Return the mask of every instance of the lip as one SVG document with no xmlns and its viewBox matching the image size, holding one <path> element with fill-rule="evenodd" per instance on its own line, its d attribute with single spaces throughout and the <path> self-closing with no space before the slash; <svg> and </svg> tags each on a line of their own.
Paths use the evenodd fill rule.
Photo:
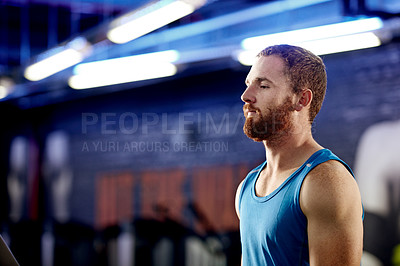
<svg viewBox="0 0 400 266">
<path fill-rule="evenodd" d="M 246 117 L 252 117 L 256 116 L 257 112 L 254 110 L 247 110 L 246 115 Z"/>
<path fill-rule="evenodd" d="M 256 108 L 247 103 L 243 106 L 244 117 L 245 116 L 247 118 L 251 117 L 255 117 L 259 111 L 258 108 Z"/>
<path fill-rule="evenodd" d="M 257 110 L 253 109 L 246 108 L 244 111 L 245 118 L 246 117 L 252 117 L 256 116 L 257 112 Z"/>
</svg>

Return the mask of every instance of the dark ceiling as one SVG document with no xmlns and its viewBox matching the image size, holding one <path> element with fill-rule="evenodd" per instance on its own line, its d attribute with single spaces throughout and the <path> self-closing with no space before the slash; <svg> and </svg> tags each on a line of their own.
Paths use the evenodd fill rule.
<svg viewBox="0 0 400 266">
<path fill-rule="evenodd" d="M 0 8 L 0 74 L 4 74 L 11 71 L 14 68 L 27 63 L 29 59 L 44 51 L 57 45 L 62 42 L 80 34 L 87 32 L 108 22 L 112 19 L 120 15 L 149 3 L 151 1 L 145 0 L 71 0 L 2 0 Z M 213 1 L 201 10 L 168 26 L 170 27 L 186 24 L 252 6 L 267 1 L 247 0 L 225 0 L 223 1 Z"/>
<path fill-rule="evenodd" d="M 1 2 L 0 13 L 0 34 L 2 38 L 0 40 L 0 70 L 3 74 L 13 68 L 24 64 L 32 57 L 72 37 L 83 33 L 98 26 L 123 13 L 136 8 L 148 2 L 144 0 L 127 1 L 107 0 L 89 1 L 91 0 L 73 1 L 29 1 L 7 0 Z"/>
</svg>

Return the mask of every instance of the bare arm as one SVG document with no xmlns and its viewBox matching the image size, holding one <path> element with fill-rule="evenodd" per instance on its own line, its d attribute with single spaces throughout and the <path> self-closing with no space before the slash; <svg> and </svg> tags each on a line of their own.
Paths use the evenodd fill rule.
<svg viewBox="0 0 400 266">
<path fill-rule="evenodd" d="M 239 219 L 240 219 L 239 208 L 239 197 L 242 185 L 243 185 L 244 180 L 242 180 L 237 189 L 235 199 L 235 207 L 236 213 Z"/>
<path fill-rule="evenodd" d="M 239 208 L 239 196 L 241 189 L 244 180 L 242 180 L 237 189 L 235 199 L 235 207 L 236 213 L 239 219 L 240 219 Z M 243 265 L 243 259 L 241 256 L 241 264 L 239 265 Z"/>
<path fill-rule="evenodd" d="M 305 180 L 300 193 L 300 204 L 303 211 L 307 218 L 308 224 L 308 232 L 310 265 L 316 266 L 343 265 L 360 265 L 362 252 L 363 232 L 361 199 L 357 184 L 354 179 L 344 166 L 340 162 L 334 161 L 328 161 L 318 166 L 310 172 Z"/>
</svg>

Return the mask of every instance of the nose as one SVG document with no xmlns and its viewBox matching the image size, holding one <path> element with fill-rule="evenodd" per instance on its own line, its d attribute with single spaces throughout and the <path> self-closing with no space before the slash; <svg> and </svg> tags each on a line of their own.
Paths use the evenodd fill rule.
<svg viewBox="0 0 400 266">
<path fill-rule="evenodd" d="M 251 86 L 248 86 L 241 96 L 241 100 L 246 103 L 255 103 L 256 99 L 252 91 Z"/>
</svg>

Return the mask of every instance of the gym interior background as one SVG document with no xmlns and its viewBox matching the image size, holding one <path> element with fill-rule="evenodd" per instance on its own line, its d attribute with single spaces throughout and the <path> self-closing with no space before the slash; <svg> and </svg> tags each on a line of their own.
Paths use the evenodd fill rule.
<svg viewBox="0 0 400 266">
<path fill-rule="evenodd" d="M 383 22 L 383 27 L 374 31 L 380 40 L 379 45 L 369 48 L 321 55 L 327 65 L 328 89 L 324 105 L 313 126 L 313 135 L 322 145 L 331 149 L 354 169 L 362 194 L 365 211 L 365 233 L 363 265 L 400 265 L 400 234 L 399 230 L 400 190 L 400 43 L 399 1 L 393 0 L 315 0 L 311 1 L 291 0 L 272 1 L 236 0 L 185 1 L 195 3 L 194 12 L 125 43 L 115 43 L 106 38 L 107 32 L 121 16 L 136 18 L 165 4 L 180 1 L 112 0 L 2 0 L 0 8 L 0 104 L 2 126 L 0 132 L 0 190 L 0 232 L 22 265 L 240 265 L 240 243 L 237 219 L 234 208 L 234 197 L 237 186 L 247 173 L 265 159 L 263 147 L 244 136 L 241 94 L 245 88 L 244 81 L 250 66 L 240 63 L 238 56 L 243 47 L 243 40 L 251 37 L 375 17 Z M 70 79 L 79 69 L 77 65 L 96 61 L 154 53 L 171 50 L 176 58 L 173 73 L 164 77 L 95 86 L 87 89 L 76 89 Z M 26 74 L 30 66 L 69 48 L 76 48 L 77 42 L 82 56 L 79 60 L 43 78 L 31 78 Z M 111 76 L 124 72 L 134 76 L 150 64 L 149 72 L 159 64 L 160 54 L 137 65 L 128 65 L 120 69 L 109 69 Z M 107 73 L 92 71 L 96 80 L 101 80 Z"/>
</svg>

